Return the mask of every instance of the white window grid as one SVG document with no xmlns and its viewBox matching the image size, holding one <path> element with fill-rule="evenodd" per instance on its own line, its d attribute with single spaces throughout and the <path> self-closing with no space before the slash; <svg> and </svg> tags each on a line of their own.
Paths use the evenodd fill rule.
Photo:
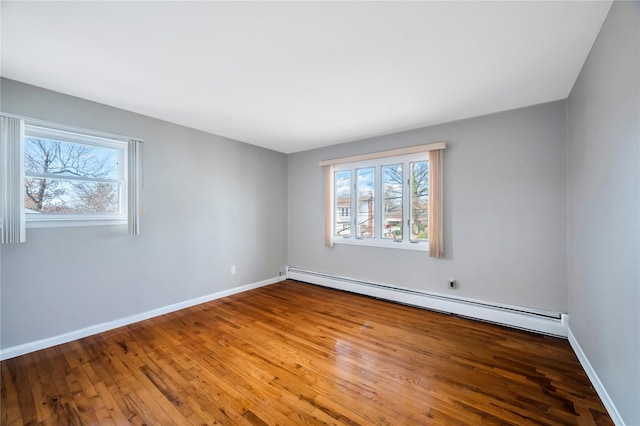
<svg viewBox="0 0 640 426">
<path fill-rule="evenodd" d="M 422 251 L 429 251 L 429 240 L 411 240 L 410 233 L 411 194 L 409 184 L 410 163 L 428 161 L 428 153 L 425 152 L 356 162 L 335 165 L 333 179 L 338 171 L 351 170 L 351 196 L 350 211 L 355 212 L 351 218 L 351 231 L 349 236 L 335 236 L 335 229 L 332 230 L 332 240 L 334 244 L 341 244 Z M 382 200 L 383 188 L 382 166 L 402 165 L 403 175 L 403 191 L 402 240 L 386 239 L 382 237 L 383 229 L 383 204 Z M 375 168 L 374 221 L 374 232 L 371 238 L 357 236 L 356 228 L 358 205 L 356 170 L 371 167 Z M 332 226 L 336 226 L 335 216 L 332 220 Z M 335 205 L 332 211 L 336 214 Z M 332 202 L 335 203 L 335 196 Z"/>
</svg>

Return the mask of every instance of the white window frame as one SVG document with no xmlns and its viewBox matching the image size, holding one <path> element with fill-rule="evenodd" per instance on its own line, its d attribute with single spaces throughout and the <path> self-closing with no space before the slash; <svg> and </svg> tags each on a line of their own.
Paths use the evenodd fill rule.
<svg viewBox="0 0 640 426">
<path fill-rule="evenodd" d="M 81 226 L 124 225 L 128 224 L 128 180 L 127 176 L 128 166 L 128 140 L 117 136 L 84 130 L 44 124 L 32 121 L 25 121 L 25 137 L 35 137 L 85 145 L 103 147 L 118 150 L 118 170 L 116 179 L 102 179 L 78 178 L 71 176 L 55 176 L 56 179 L 63 180 L 95 181 L 100 182 L 116 183 L 120 186 L 119 199 L 119 211 L 112 213 L 25 213 L 26 221 L 26 228 L 76 227 Z M 25 172 L 25 177 L 46 177 L 43 175 L 31 174 Z"/>
<path fill-rule="evenodd" d="M 335 217 L 332 217 L 332 225 L 331 236 L 333 244 L 340 244 L 421 251 L 429 252 L 429 241 L 410 241 L 410 227 L 408 223 L 410 219 L 410 211 L 411 195 L 409 179 L 410 163 L 421 161 L 429 161 L 428 151 L 416 153 L 336 164 L 333 167 L 332 184 L 335 185 L 335 173 L 340 171 L 351 170 L 351 199 L 350 208 L 352 213 L 351 222 L 352 230 L 350 236 L 336 236 L 334 227 L 336 222 Z M 382 198 L 383 191 L 382 182 L 382 166 L 402 164 L 403 170 L 403 212 L 402 223 L 403 237 L 401 241 L 396 241 L 382 238 L 383 219 L 382 214 L 383 205 Z M 356 169 L 375 167 L 374 220 L 374 238 L 356 238 L 356 226 L 358 213 L 357 202 L 358 197 L 357 192 Z M 335 215 L 336 209 L 334 196 L 332 202 L 333 207 L 331 211 Z"/>
</svg>

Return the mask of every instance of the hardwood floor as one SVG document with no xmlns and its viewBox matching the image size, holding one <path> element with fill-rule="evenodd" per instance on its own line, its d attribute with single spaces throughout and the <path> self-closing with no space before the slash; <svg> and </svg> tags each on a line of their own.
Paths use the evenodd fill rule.
<svg viewBox="0 0 640 426">
<path fill-rule="evenodd" d="M 44 424 L 186 425 L 191 424 L 265 425 L 320 424 L 371 425 L 452 424 L 577 425 L 613 424 L 566 341 L 359 296 L 292 281 L 285 281 L 6 361 L 1 362 L 1 425 Z"/>
</svg>

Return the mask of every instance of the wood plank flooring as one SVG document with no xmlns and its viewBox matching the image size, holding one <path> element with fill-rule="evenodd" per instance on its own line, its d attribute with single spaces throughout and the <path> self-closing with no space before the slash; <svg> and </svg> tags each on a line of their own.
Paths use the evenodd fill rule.
<svg viewBox="0 0 640 426">
<path fill-rule="evenodd" d="M 310 425 L 329 424 L 352 425 L 438 425 L 463 424 L 536 425 L 613 424 L 566 341 L 291 281 L 285 281 L 125 327 L 1 362 L 1 425 L 184 425 L 195 424 L 256 425 Z"/>
</svg>

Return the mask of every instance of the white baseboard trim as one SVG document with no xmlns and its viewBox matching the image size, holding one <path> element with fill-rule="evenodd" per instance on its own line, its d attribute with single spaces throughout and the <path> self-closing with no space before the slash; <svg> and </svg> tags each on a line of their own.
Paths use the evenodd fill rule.
<svg viewBox="0 0 640 426">
<path fill-rule="evenodd" d="M 568 340 L 579 361 L 586 373 L 598 395 L 602 401 L 610 416 L 615 425 L 624 426 L 625 424 L 621 416 L 605 388 L 581 347 L 575 336 L 572 332 L 570 328 L 568 328 Z"/>
<path fill-rule="evenodd" d="M 427 292 L 377 283 L 368 282 L 290 267 L 287 270 L 287 277 L 292 279 L 374 297 L 424 308 L 458 315 L 495 323 L 507 326 L 567 338 L 568 315 L 563 313 L 552 313 L 470 299 L 453 297 L 448 295 Z"/>
<path fill-rule="evenodd" d="M 282 281 L 287 277 L 281 276 L 214 293 L 200 297 L 180 302 L 141 313 L 95 325 L 55 336 L 15 346 L 0 350 L 0 360 L 5 360 L 32 352 L 86 337 L 159 316 L 218 299 Z"/>
</svg>

